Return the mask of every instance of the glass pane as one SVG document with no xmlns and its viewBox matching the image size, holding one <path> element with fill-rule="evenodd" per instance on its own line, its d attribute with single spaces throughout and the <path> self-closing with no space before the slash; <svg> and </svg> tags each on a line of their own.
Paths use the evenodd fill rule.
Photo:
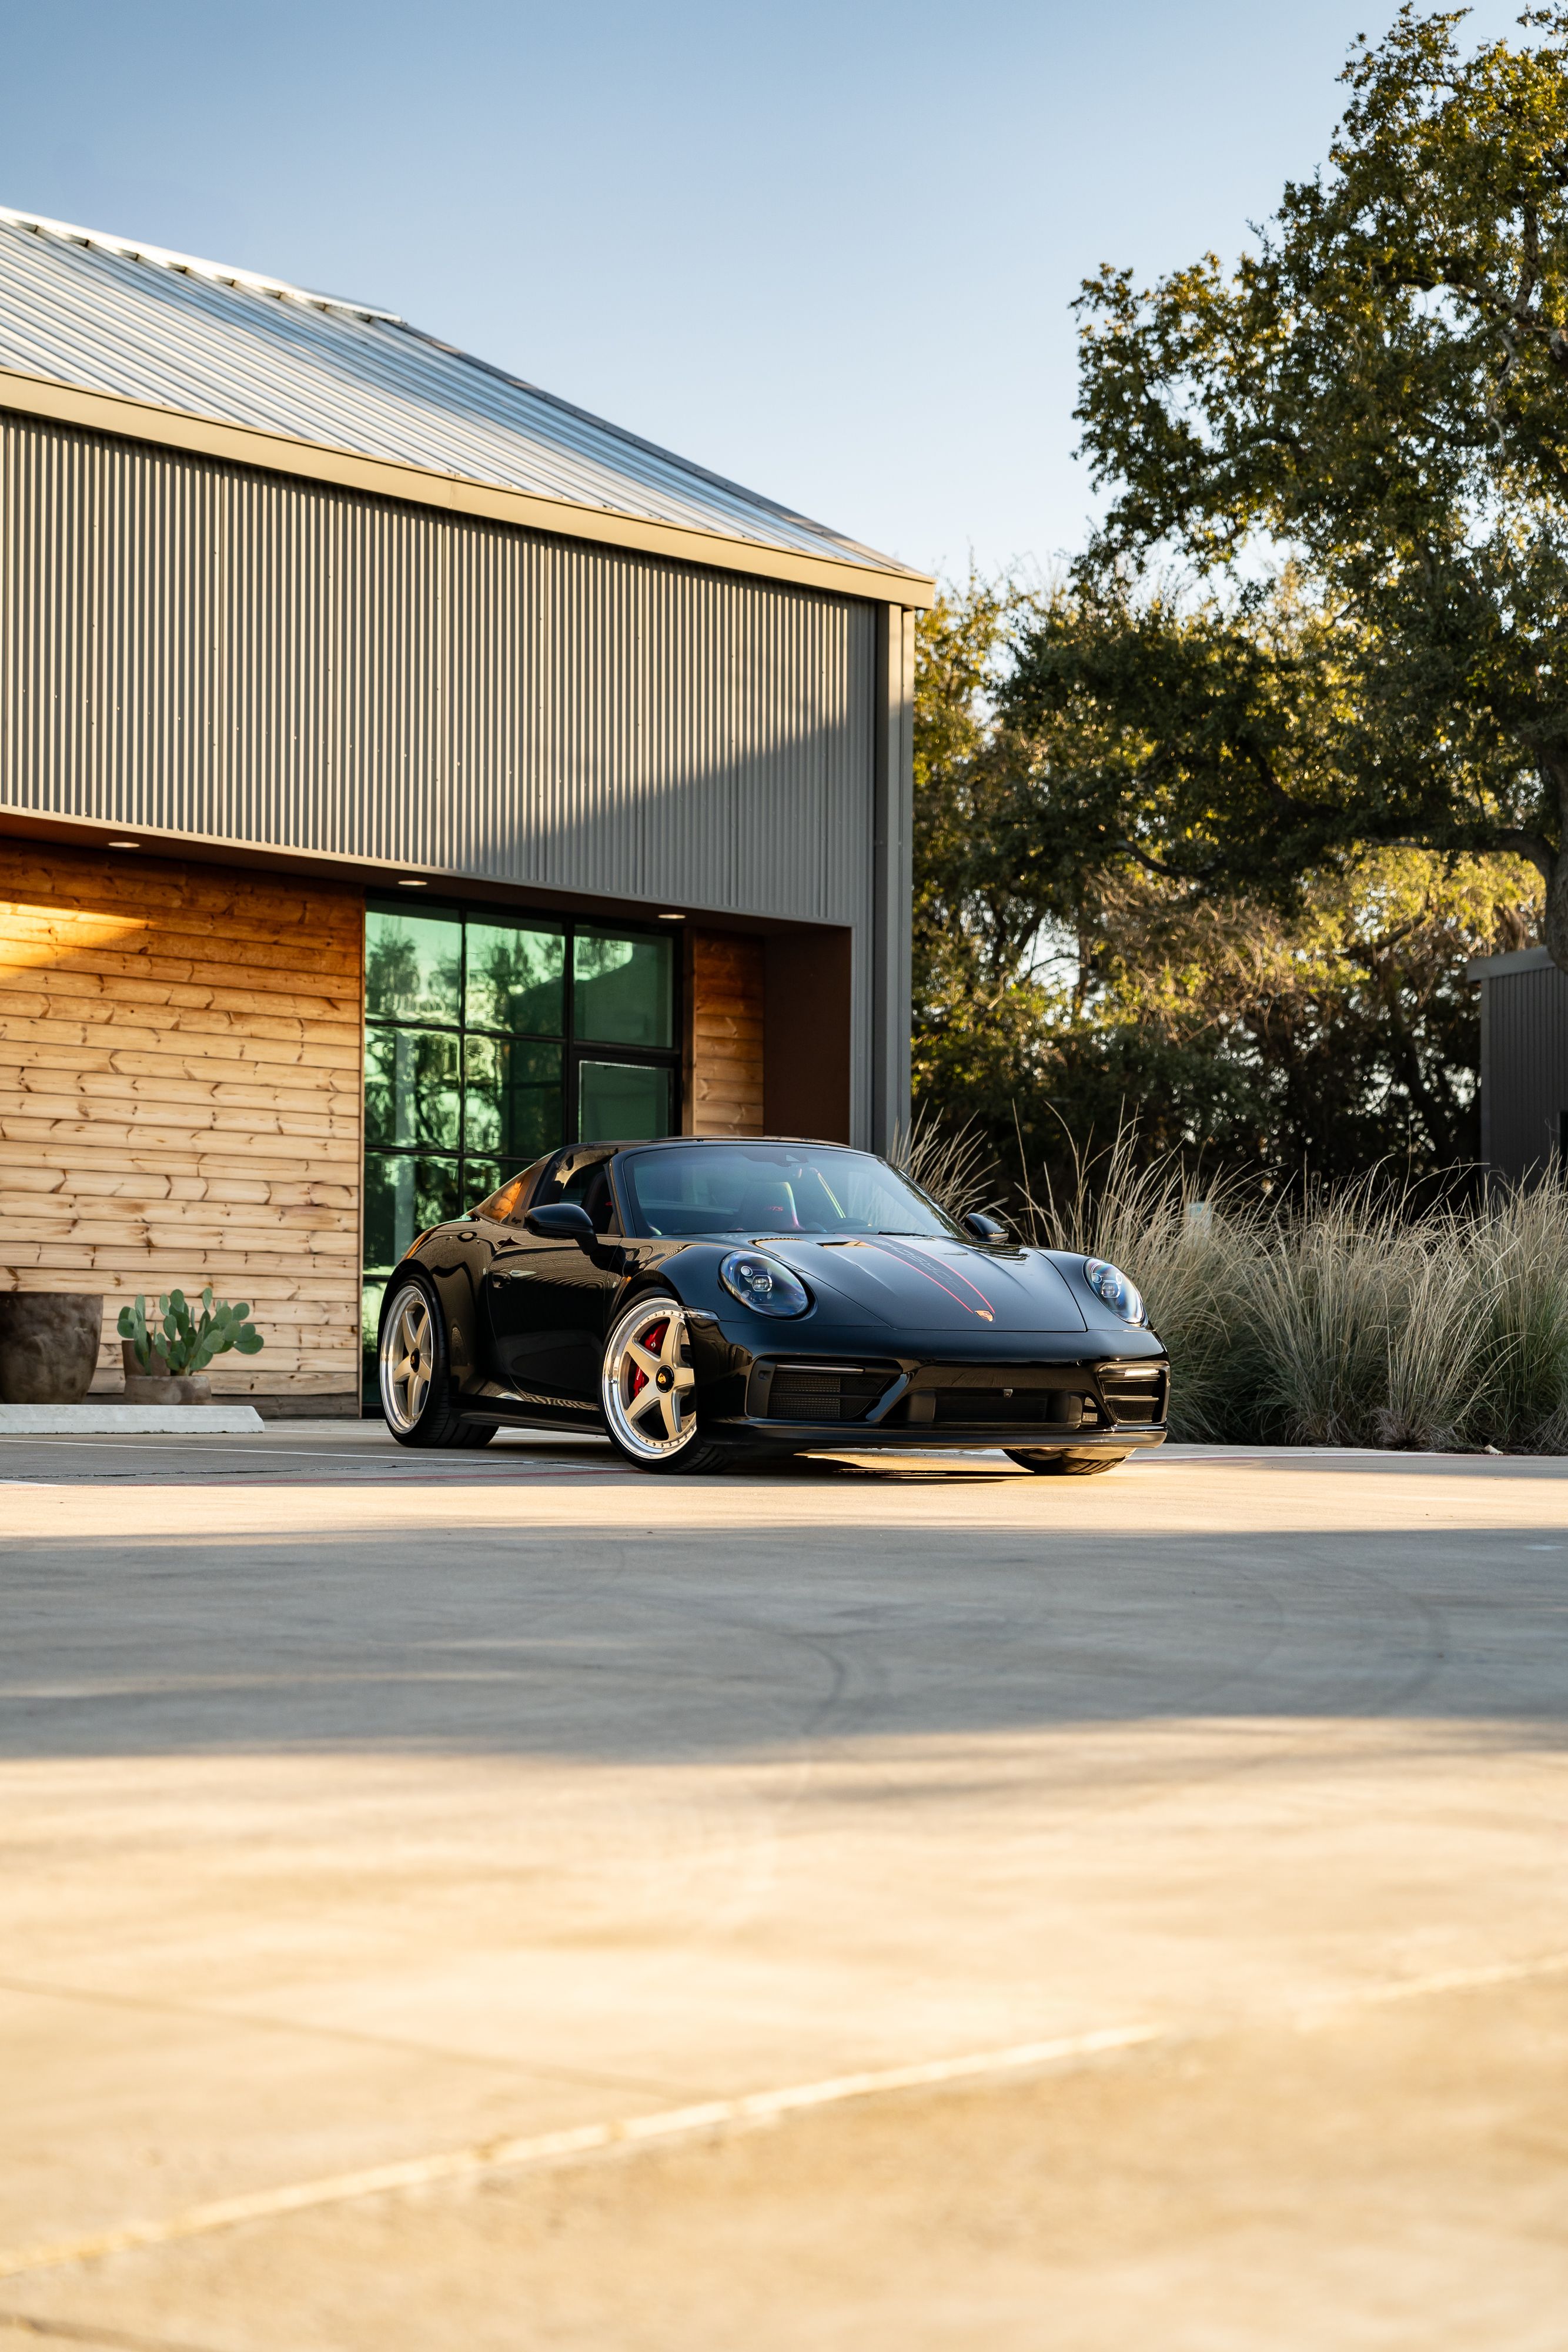
<svg viewBox="0 0 1568 2352">
<path fill-rule="evenodd" d="M 369 1029 L 366 1036 L 365 1138 L 369 1148 L 424 1145 L 454 1150 L 458 1148 L 460 1090 L 459 1042 L 455 1034 L 439 1031 Z"/>
<path fill-rule="evenodd" d="M 584 1061 L 579 1065 L 579 1139 L 582 1141 L 631 1141 L 664 1136 L 670 1132 L 671 1073 L 667 1068 Z"/>
<path fill-rule="evenodd" d="M 527 1044 L 507 1039 L 469 1035 L 465 1045 L 465 1148 L 468 1153 L 484 1153 L 512 1164 L 531 1160 L 562 1144 L 562 1050 L 559 1045 Z"/>
<path fill-rule="evenodd" d="M 503 1187 L 520 1173 L 516 1162 L 488 1158 L 467 1158 L 464 1164 L 465 1214 L 477 1215 L 483 1207 L 493 1217 L 505 1221 L 506 1204 L 499 1205 Z"/>
<path fill-rule="evenodd" d="M 486 1160 L 469 1160 L 465 1162 L 465 1189 L 472 1201 L 481 1183 L 487 1181 L 492 1187 L 489 1195 L 476 1201 L 468 1214 L 484 1214 L 497 1222 L 515 1222 L 532 1195 L 534 1188 L 551 1155 L 547 1155 L 516 1173 L 504 1163 Z"/>
<path fill-rule="evenodd" d="M 434 913 L 415 915 L 370 908 L 366 919 L 366 1006 L 368 1018 L 456 1023 L 459 1012 L 462 928 L 459 917 Z"/>
<path fill-rule="evenodd" d="M 480 923 L 469 919 L 466 929 L 466 975 L 465 1022 L 471 1027 L 557 1036 L 564 1033 L 565 939 L 560 928 Z"/>
<path fill-rule="evenodd" d="M 653 1048 L 669 1048 L 673 1044 L 674 941 L 665 938 L 632 938 L 579 929 L 574 945 L 574 1024 L 579 1039 L 638 1045 Z"/>
<path fill-rule="evenodd" d="M 893 1170 L 873 1156 L 830 1146 L 714 1141 L 690 1149 L 670 1147 L 660 1153 L 632 1157 L 622 1164 L 640 1223 L 646 1231 L 660 1236 L 728 1232 L 939 1236 L 956 1234 L 952 1221 Z"/>
<path fill-rule="evenodd" d="M 419 1232 L 459 1214 L 462 1208 L 456 1159 L 369 1153 L 366 1159 L 365 1196 L 365 1269 L 367 1274 L 390 1271 Z"/>
<path fill-rule="evenodd" d="M 376 1348 L 380 1310 L 385 1288 L 384 1281 L 368 1280 L 361 1285 L 361 1404 L 372 1409 L 380 1404 Z"/>
</svg>

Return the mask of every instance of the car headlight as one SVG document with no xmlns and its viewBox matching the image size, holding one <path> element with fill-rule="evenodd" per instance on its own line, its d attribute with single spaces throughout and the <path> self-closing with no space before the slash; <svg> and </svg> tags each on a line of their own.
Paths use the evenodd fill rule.
<svg viewBox="0 0 1568 2352">
<path fill-rule="evenodd" d="M 1127 1276 L 1110 1262 L 1091 1258 L 1085 1261 L 1085 1276 L 1091 1286 L 1106 1305 L 1124 1320 L 1133 1324 L 1146 1324 L 1148 1315 L 1141 1294 Z"/>
<path fill-rule="evenodd" d="M 754 1251 L 745 1250 L 730 1253 L 719 1265 L 719 1279 L 727 1289 L 741 1303 L 755 1311 L 768 1316 L 789 1318 L 805 1313 L 811 1302 L 806 1287 L 789 1269 L 779 1262 Z"/>
</svg>

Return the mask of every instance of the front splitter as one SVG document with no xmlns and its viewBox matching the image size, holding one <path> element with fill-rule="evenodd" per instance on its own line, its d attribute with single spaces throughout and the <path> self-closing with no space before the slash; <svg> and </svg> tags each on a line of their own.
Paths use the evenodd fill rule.
<svg viewBox="0 0 1568 2352">
<path fill-rule="evenodd" d="M 987 1431 L 968 1429 L 948 1434 L 929 1424 L 893 1430 L 856 1423 L 814 1424 L 752 1420 L 713 1423 L 706 1433 L 714 1441 L 738 1444 L 765 1444 L 797 1452 L 816 1451 L 867 1453 L 872 1451 L 934 1453 L 998 1450 L 1124 1453 L 1155 1448 L 1166 1442 L 1166 1427 L 1120 1428 L 1085 1432 L 1012 1426 Z"/>
</svg>

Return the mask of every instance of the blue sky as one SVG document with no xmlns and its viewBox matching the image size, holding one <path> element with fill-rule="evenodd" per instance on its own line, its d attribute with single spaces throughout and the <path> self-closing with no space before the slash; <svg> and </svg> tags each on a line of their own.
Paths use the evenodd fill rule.
<svg viewBox="0 0 1568 2352">
<path fill-rule="evenodd" d="M 496 362 L 907 560 L 946 571 L 1051 562 L 1081 541 L 1091 491 L 1074 458 L 1072 292 L 1103 259 L 1152 274 L 1211 248 L 1231 255 L 1291 175 L 1320 161 L 1342 100 L 1335 77 L 1354 34 L 1385 28 L 1394 0 L 1099 0 L 1099 5 L 792 0 L 789 7 L 700 5 L 352 5 L 347 0 L 252 5 L 1 2 L 0 201 L 378 301 Z M 1469 19 L 1476 35 L 1502 33 L 1517 8 L 1480 5 Z"/>
</svg>

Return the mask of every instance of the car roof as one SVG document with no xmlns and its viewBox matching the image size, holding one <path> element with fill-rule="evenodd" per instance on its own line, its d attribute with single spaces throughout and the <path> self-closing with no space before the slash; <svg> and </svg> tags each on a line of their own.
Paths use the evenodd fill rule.
<svg viewBox="0 0 1568 2352">
<path fill-rule="evenodd" d="M 857 1150 L 861 1148 L 828 1139 L 785 1136 L 688 1136 L 681 1135 L 612 1143 L 602 1148 L 615 1153 L 632 1150 L 656 1150 L 674 1146 L 685 1148 L 778 1146 L 800 1148 Z M 862 1152 L 861 1156 L 876 1156 Z"/>
</svg>

